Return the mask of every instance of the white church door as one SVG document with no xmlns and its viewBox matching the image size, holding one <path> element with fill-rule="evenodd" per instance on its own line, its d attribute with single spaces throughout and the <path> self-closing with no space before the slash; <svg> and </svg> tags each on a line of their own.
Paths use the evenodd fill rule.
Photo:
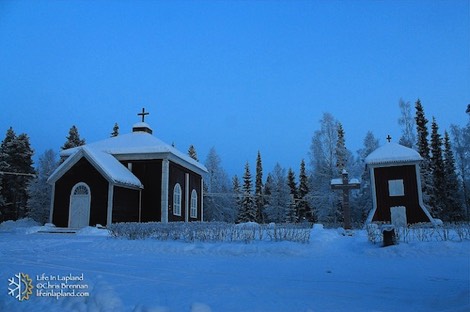
<svg viewBox="0 0 470 312">
<path fill-rule="evenodd" d="M 89 224 L 90 211 L 91 197 L 90 189 L 87 184 L 81 182 L 76 184 L 73 188 L 70 196 L 69 217 L 69 228 L 82 228 L 88 226 Z"/>
</svg>

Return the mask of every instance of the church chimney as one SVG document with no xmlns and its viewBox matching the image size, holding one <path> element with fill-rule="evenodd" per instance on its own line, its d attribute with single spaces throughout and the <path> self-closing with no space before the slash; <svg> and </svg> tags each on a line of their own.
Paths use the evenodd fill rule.
<svg viewBox="0 0 470 312">
<path fill-rule="evenodd" d="M 142 121 L 133 125 L 133 132 L 145 132 L 151 134 L 153 133 L 153 131 L 150 127 L 144 120 L 146 115 L 149 115 L 149 112 L 145 112 L 145 108 L 142 108 L 142 112 L 137 114 L 137 115 L 142 117 Z"/>
</svg>

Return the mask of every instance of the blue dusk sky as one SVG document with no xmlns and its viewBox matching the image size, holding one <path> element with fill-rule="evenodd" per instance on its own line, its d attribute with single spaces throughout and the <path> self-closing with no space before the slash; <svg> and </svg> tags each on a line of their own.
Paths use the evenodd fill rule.
<svg viewBox="0 0 470 312">
<path fill-rule="evenodd" d="M 397 121 L 400 115 L 398 103 L 400 98 L 413 104 L 420 97 L 428 120 L 435 116 L 442 132 L 452 124 L 465 125 L 468 120 L 465 110 L 470 101 L 470 1 L 401 1 L 0 1 L 0 131 L 2 140 L 7 129 L 12 126 L 17 133 L 28 133 L 37 156 L 50 148 L 59 151 L 71 126 L 76 124 L 82 137 L 91 142 L 109 137 L 115 122 L 119 124 L 121 133 L 127 133 L 139 119 L 137 115 L 144 106 L 150 114 L 146 119 L 157 137 L 186 153 L 190 143 L 194 145 L 203 163 L 210 148 L 215 147 L 228 174 L 242 175 L 245 162 L 249 160 L 253 173 L 257 150 L 261 151 L 265 172 L 271 172 L 276 162 L 297 171 L 302 157 L 308 162 L 311 139 L 324 112 L 329 112 L 344 125 L 347 147 L 354 152 L 360 148 L 367 131 L 371 130 L 383 145 L 388 134 L 398 141 L 401 132 Z"/>
</svg>

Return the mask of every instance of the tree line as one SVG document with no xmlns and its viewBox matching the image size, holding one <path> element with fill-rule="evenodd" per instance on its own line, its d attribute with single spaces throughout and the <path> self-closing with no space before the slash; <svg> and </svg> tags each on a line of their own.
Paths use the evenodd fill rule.
<svg viewBox="0 0 470 312">
<path fill-rule="evenodd" d="M 43 224 L 49 221 L 50 208 L 52 188 L 46 181 L 60 163 L 56 152 L 51 149 L 46 150 L 39 158 L 36 168 L 33 165 L 33 159 L 34 151 L 30 144 L 29 136 L 24 133 L 17 135 L 11 126 L 7 131 L 5 137 L 0 146 L 0 221 L 13 220 L 29 217 Z M 60 149 L 66 149 L 86 144 L 85 140 L 80 138 L 77 127 L 75 125 L 70 128 L 69 133 L 64 144 Z"/>
<path fill-rule="evenodd" d="M 204 219 L 231 222 L 317 222 L 339 225 L 343 220 L 340 194 L 331 190 L 330 180 L 341 176 L 343 169 L 349 172 L 350 177 L 360 177 L 361 189 L 352 191 L 350 204 L 353 222 L 359 225 L 364 222 L 372 208 L 372 198 L 369 171 L 365 166 L 365 158 L 379 146 L 379 141 L 370 130 L 363 139 L 363 147 L 354 154 L 346 146 L 346 134 L 341 123 L 331 113 L 324 113 L 319 123 L 319 129 L 313 133 L 309 154 L 309 167 L 307 171 L 305 159 L 300 161 L 298 180 L 292 168 L 285 169 L 279 164 L 264 178 L 260 151 L 258 151 L 254 179 L 247 161 L 241 181 L 237 174 L 230 179 L 223 168 L 221 159 L 214 147 L 209 151 L 205 163 L 208 173 L 205 179 L 206 194 L 204 204 Z M 423 200 L 433 217 L 448 222 L 470 220 L 469 212 L 470 200 L 469 191 L 470 179 L 470 117 L 466 126 L 451 125 L 451 132 L 445 131 L 443 135 L 439 132 L 438 120 L 433 116 L 429 129 L 429 122 L 425 115 L 423 106 L 419 99 L 415 102 L 413 115 L 411 104 L 400 99 L 399 103 L 400 115 L 398 123 L 402 133 L 399 139 L 400 144 L 417 150 L 424 160 L 419 164 L 422 178 Z M 465 112 L 470 115 L 470 104 Z"/>
<path fill-rule="evenodd" d="M 365 136 L 362 148 L 355 153 L 346 148 L 346 134 L 341 123 L 331 113 L 324 113 L 319 122 L 319 127 L 312 135 L 308 161 L 302 159 L 299 163 L 298 178 L 292 168 L 285 169 L 278 163 L 266 176 L 263 170 L 261 151 L 257 152 L 255 173 L 253 177 L 248 161 L 245 165 L 242 177 L 229 177 L 223 167 L 221 158 L 214 147 L 210 149 L 204 163 L 209 172 L 204 178 L 205 197 L 204 202 L 204 220 L 211 221 L 268 223 L 273 222 L 320 222 L 330 224 L 338 224 L 343 221 L 340 194 L 331 190 L 330 185 L 331 179 L 339 177 L 344 168 L 353 177 L 361 177 L 361 188 L 352 192 L 350 204 L 353 222 L 360 224 L 364 222 L 372 206 L 371 190 L 369 172 L 365 168 L 365 158 L 379 146 L 379 141 L 370 130 Z M 465 126 L 452 125 L 449 132 L 440 133 L 437 119 L 433 116 L 430 127 L 420 100 L 415 102 L 413 115 L 411 103 L 399 100 L 400 116 L 398 123 L 402 132 L 399 143 L 417 150 L 424 159 L 420 166 L 424 201 L 433 216 L 444 221 L 469 220 L 470 192 L 470 119 Z M 46 181 L 60 163 L 56 152 L 50 148 L 41 155 L 35 168 L 33 161 L 34 152 L 30 144 L 28 135 L 24 133 L 17 135 L 10 126 L 0 146 L 0 221 L 30 217 L 44 224 L 49 218 L 51 188 Z M 75 125 L 70 128 L 62 149 L 84 145 L 86 140 L 81 138 Z M 195 146 L 191 145 L 188 150 L 188 155 L 199 162 Z M 112 129 L 111 136 L 120 135 L 117 122 Z M 470 105 L 465 112 L 470 116 Z"/>
</svg>

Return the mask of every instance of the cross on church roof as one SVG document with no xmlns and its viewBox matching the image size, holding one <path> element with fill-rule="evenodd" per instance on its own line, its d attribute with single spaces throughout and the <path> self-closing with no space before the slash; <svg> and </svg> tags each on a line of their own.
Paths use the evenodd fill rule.
<svg viewBox="0 0 470 312">
<path fill-rule="evenodd" d="M 144 122 L 144 119 L 146 115 L 149 115 L 149 112 L 145 112 L 145 108 L 142 108 L 142 112 L 137 114 L 137 115 L 142 117 L 142 122 Z"/>
<path fill-rule="evenodd" d="M 390 143 L 392 138 L 389 134 L 386 138 L 389 143 Z"/>
</svg>

